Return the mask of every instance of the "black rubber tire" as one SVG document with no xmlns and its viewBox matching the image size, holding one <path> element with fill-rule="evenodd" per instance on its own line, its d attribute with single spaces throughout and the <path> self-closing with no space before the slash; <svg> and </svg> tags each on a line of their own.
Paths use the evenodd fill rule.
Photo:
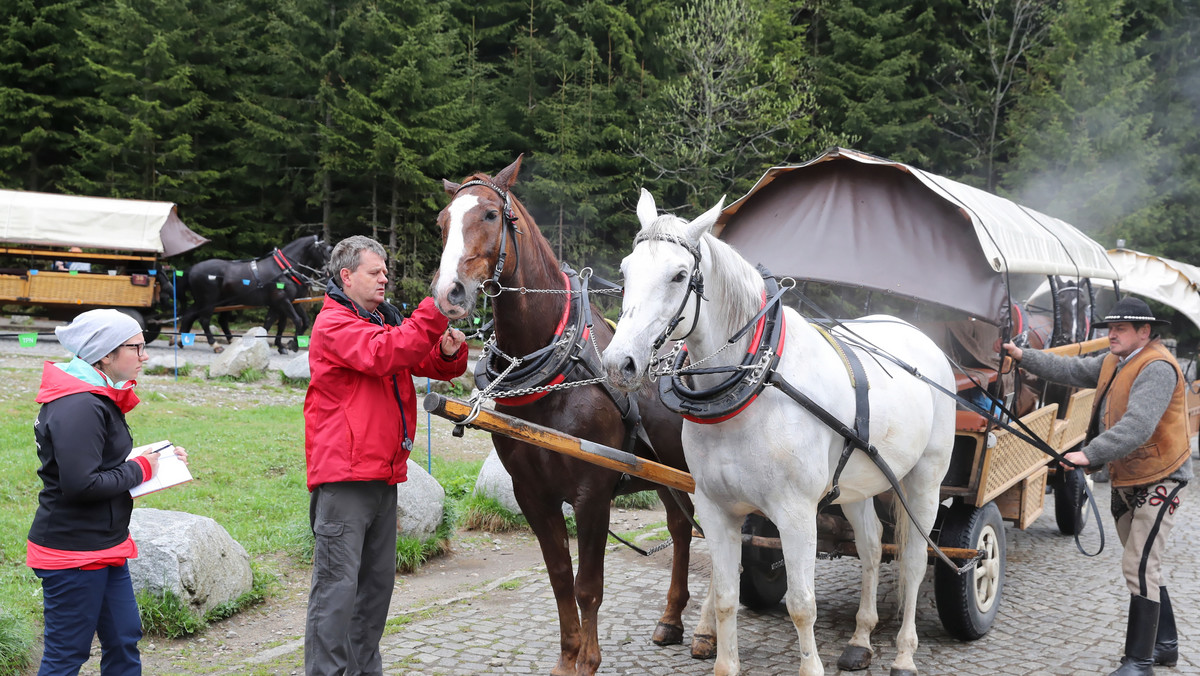
<svg viewBox="0 0 1200 676">
<path fill-rule="evenodd" d="M 942 523 L 939 546 L 988 550 L 989 558 L 978 562 L 975 567 L 960 576 L 939 559 L 934 570 L 935 598 L 939 616 L 946 631 L 960 640 L 971 641 L 982 637 L 990 630 L 1002 601 L 1006 566 L 1005 559 L 1006 544 L 1004 522 L 996 505 L 990 502 L 979 508 L 958 501 L 947 510 Z"/>
<path fill-rule="evenodd" d="M 1079 468 L 1070 470 L 1060 469 L 1054 485 L 1055 507 L 1055 515 L 1058 528 L 1062 534 L 1072 536 L 1081 532 L 1086 524 L 1088 514 L 1087 510 L 1085 487 L 1086 479 L 1084 471 Z"/>
<path fill-rule="evenodd" d="M 783 597 L 787 589 L 787 579 L 782 550 L 760 547 L 742 544 L 742 569 L 740 577 L 740 602 L 750 610 L 764 610 L 776 606 Z M 747 516 L 741 533 L 771 538 L 779 538 L 775 525 L 763 516 L 752 514 Z"/>
</svg>

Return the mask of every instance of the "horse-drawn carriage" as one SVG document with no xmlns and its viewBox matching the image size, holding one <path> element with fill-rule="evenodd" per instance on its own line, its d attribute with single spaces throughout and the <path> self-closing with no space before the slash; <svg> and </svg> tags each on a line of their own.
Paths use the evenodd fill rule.
<svg viewBox="0 0 1200 676">
<path fill-rule="evenodd" d="M 494 414 L 432 394 L 425 407 L 458 423 L 469 422 L 500 436 L 556 453 L 513 452 L 502 456 L 516 487 L 541 501 L 571 501 L 579 469 L 568 463 L 533 489 L 529 471 L 545 474 L 557 453 L 688 491 L 702 478 L 695 464 L 700 459 L 710 486 L 741 484 L 752 473 L 761 500 L 730 494 L 731 512 L 708 511 L 701 520 L 714 553 L 714 584 L 693 639 L 693 656 L 716 656 L 735 673 L 736 639 L 719 627 L 730 617 L 717 577 L 728 579 L 728 519 L 742 513 L 740 598 L 751 607 L 775 604 L 795 582 L 809 590 L 787 599 L 802 640 L 802 673 L 813 671 L 811 565 L 804 562 L 808 546 L 829 556 L 866 555 L 860 626 L 838 665 L 857 669 L 870 659 L 878 560 L 882 554 L 919 555 L 921 571 L 939 547 L 950 555 L 937 563 L 935 590 L 939 614 L 949 633 L 970 640 L 987 633 L 1001 604 L 1005 563 L 1005 520 L 1025 529 L 1041 514 L 1052 458 L 1083 442 L 1093 391 L 1040 391 L 1017 413 L 1029 440 L 1002 427 L 999 419 L 950 398 L 1021 405 L 1022 378 L 999 358 L 999 343 L 1020 333 L 1018 300 L 1043 277 L 1117 279 L 1102 247 L 1068 224 L 957 182 L 854 151 L 835 149 L 804 165 L 772 169 L 740 200 L 680 226 L 663 223 L 646 194 L 637 211 L 643 227 L 633 248 L 658 247 L 635 260 L 655 272 L 627 269 L 623 315 L 614 338 L 574 306 L 580 284 L 559 272 L 535 224 L 509 192 L 519 161 L 492 179 L 481 174 L 446 189 L 455 198 L 440 219 L 446 249 L 434 290 L 440 308 L 455 320 L 469 315 L 477 292 L 494 296 L 498 338 L 503 314 L 508 341 L 484 380 L 490 393 L 509 372 L 521 373 L 522 384 Z M 644 396 L 644 376 L 657 376 L 659 393 L 691 422 L 716 424 L 704 431 L 684 425 L 684 448 L 693 475 L 589 435 L 599 434 L 579 413 L 601 405 L 560 397 L 574 383 L 596 391 L 604 373 L 550 372 L 545 364 L 588 365 L 593 349 L 602 355 L 609 385 Z M 771 375 L 781 369 L 782 325 L 771 305 L 808 295 L 861 302 L 861 315 L 882 308 L 905 319 L 853 325 L 821 316 L 788 314 L 787 347 L 800 340 L 837 368 L 821 371 L 827 381 L 870 382 L 872 387 L 830 394 L 797 376 L 805 367 L 792 357 L 793 382 Z M 803 475 L 771 458 L 795 460 L 794 438 L 802 433 L 825 434 L 813 446 L 819 467 L 827 443 L 831 466 L 819 468 L 810 506 L 786 503 L 774 510 L 802 523 L 826 490 L 814 539 L 791 523 L 783 539 L 757 506 Z M 886 528 L 909 535 L 880 546 L 878 509 L 868 497 L 886 490 L 891 470 L 874 459 L 892 453 L 898 435 L 939 454 L 938 474 L 928 481 L 925 460 L 900 453 L 891 485 L 905 484 L 908 501 Z M 592 673 L 600 658 L 594 640 L 596 605 L 582 606 L 591 593 L 575 591 L 592 635 L 582 651 L 569 580 L 556 584 L 564 651 L 560 668 L 580 662 L 580 673 Z M 905 609 L 895 673 L 910 673 L 915 649 L 913 563 L 901 574 Z M 797 401 L 830 398 L 834 412 L 808 410 L 828 426 L 823 433 L 793 418 Z M 1105 349 L 1106 342 L 1060 337 L 1072 321 L 1060 321 L 1059 353 Z M 662 342 L 686 338 L 694 354 L 655 355 Z M 741 282 L 724 279 L 706 255 L 725 259 L 740 270 Z M 532 522 L 546 552 L 562 530 Z M 581 527 L 579 585 L 592 578 Z M 886 392 L 910 374 L 931 385 Z M 868 421 L 861 402 L 881 396 L 890 410 L 872 408 Z M 689 397 L 703 390 L 723 399 L 719 407 Z M 877 349 L 855 332 L 892 341 L 889 349 Z M 722 336 L 703 350 L 711 322 Z M 736 253 L 765 266 L 760 278 Z M 564 566 L 546 554 L 553 581 Z M 732 250 L 707 236 L 712 224 Z M 672 590 L 669 607 L 678 621 L 679 601 Z M 612 439 L 631 438 L 617 421 Z M 1056 320 L 1074 316 L 1055 304 Z M 931 430 L 909 435 L 906 423 Z M 537 317 L 546 335 L 529 330 Z M 727 339 L 736 349 L 719 358 Z M 934 357 L 917 343 L 931 340 Z M 749 422 L 730 425 L 746 410 Z M 942 355 L 960 368 L 950 372 Z"/>
<path fill-rule="evenodd" d="M 1112 279 L 1120 277 L 1101 246 L 1065 222 L 972 187 L 902 164 L 843 149 L 834 149 L 803 165 L 771 169 L 745 196 L 725 209 L 719 222 L 720 238 L 775 273 L 864 299 L 863 315 L 876 303 L 904 315 L 938 343 L 957 366 L 956 391 L 969 399 L 982 388 L 1017 409 L 1025 425 L 1060 454 L 1083 443 L 1094 390 L 1036 392 L 1031 402 L 1019 407 L 1027 380 L 1003 369 L 997 343 L 1023 334 L 1021 292 L 1049 277 Z M 979 413 L 959 405 L 953 454 L 942 484 L 943 505 L 937 528 L 940 545 L 988 551 L 973 575 L 959 576 L 940 563 L 935 570 L 938 612 L 947 631 L 963 639 L 979 638 L 990 628 L 1002 596 L 1005 552 L 1004 520 L 1024 530 L 1041 515 L 1050 468 L 1048 455 Z M 761 580 L 742 587 L 780 593 L 772 556 L 747 552 L 744 576 Z M 1076 514 L 1082 509 L 1081 472 L 1059 474 L 1060 511 Z M 1070 354 L 1106 349 L 1107 341 L 1087 341 L 1087 331 L 1063 339 L 1042 338 L 1056 352 Z M 1072 316 L 1057 294 L 1045 301 L 1050 316 Z M 841 528 L 822 543 L 822 552 L 843 552 Z M 1059 514 L 1059 527 L 1068 534 L 1078 532 L 1079 516 L 1069 521 Z"/>
<path fill-rule="evenodd" d="M 87 309 L 115 308 L 135 318 L 145 329 L 147 340 L 153 340 L 174 316 L 172 281 L 159 260 L 188 251 L 209 241 L 189 229 L 179 218 L 174 203 L 60 195 L 8 190 L 0 191 L 0 304 L 25 311 L 37 307 L 42 315 L 65 320 Z"/>
</svg>

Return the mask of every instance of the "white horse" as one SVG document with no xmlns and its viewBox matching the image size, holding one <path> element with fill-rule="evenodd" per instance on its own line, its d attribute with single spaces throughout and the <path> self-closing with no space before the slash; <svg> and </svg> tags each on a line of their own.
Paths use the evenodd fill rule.
<svg viewBox="0 0 1200 676">
<path fill-rule="evenodd" d="M 799 636 L 801 676 L 824 674 L 813 633 L 816 610 L 814 583 L 817 505 L 830 489 L 845 439 L 774 386 L 768 387 L 736 417 L 714 424 L 684 423 L 684 451 L 696 484 L 697 511 L 712 555 L 712 581 L 693 640 L 693 654 L 704 652 L 704 640 L 716 639 L 715 675 L 724 676 L 739 672 L 736 631 L 742 523 L 748 514 L 759 511 L 778 527 L 787 566 L 786 604 Z M 704 360 L 703 368 L 738 364 L 747 351 L 753 332 L 722 351 L 723 345 L 758 313 L 764 300 L 764 277 L 731 247 L 708 233 L 720 214 L 723 201 L 691 223 L 672 215 L 658 215 L 653 197 L 644 189 L 636 210 L 643 230 L 622 265 L 625 289 L 618 329 L 603 356 L 610 382 L 633 392 L 647 379 L 655 342 L 678 317 L 669 339 L 685 339 L 692 361 Z M 858 351 L 869 382 L 869 439 L 900 482 L 912 513 L 908 519 L 896 500 L 902 618 L 891 674 L 917 674 L 913 656 L 918 644 L 915 626 L 916 596 L 926 568 L 926 543 L 914 522 L 927 529 L 933 526 L 939 503 L 940 484 L 949 463 L 955 429 L 953 401 L 890 362 Z M 864 453 L 855 449 L 840 477 L 840 505 L 854 529 L 864 577 L 856 627 L 842 658 L 871 660 L 870 635 L 877 622 L 876 593 L 880 563 L 882 528 L 871 497 L 890 489 L 889 481 Z M 797 313 L 787 308 L 785 342 L 776 373 L 852 429 L 857 404 L 846 366 L 829 342 Z M 953 392 L 951 367 L 936 345 L 911 325 L 879 314 L 853 326 L 854 333 L 918 369 L 924 375 Z M 698 265 L 703 281 L 703 297 L 688 300 L 690 276 Z M 696 389 L 712 387 L 728 375 L 693 375 Z"/>
</svg>

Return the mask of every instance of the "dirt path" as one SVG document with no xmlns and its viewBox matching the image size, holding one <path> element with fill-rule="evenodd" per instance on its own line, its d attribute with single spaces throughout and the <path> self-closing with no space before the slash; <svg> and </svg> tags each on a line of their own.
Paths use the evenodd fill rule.
<svg viewBox="0 0 1200 676">
<path fill-rule="evenodd" d="M 304 626 L 311 568 L 280 559 L 272 561 L 279 572 L 279 586 L 267 602 L 226 620 L 212 624 L 203 633 L 184 639 L 146 638 L 141 647 L 145 674 L 302 674 Z M 546 572 L 536 540 L 529 531 L 496 534 L 461 530 L 454 539 L 451 553 L 428 562 L 420 571 L 409 575 L 397 575 L 388 623 L 399 629 L 408 618 L 419 617 L 461 603 L 478 604 L 481 609 L 504 603 L 505 593 L 529 579 L 542 579 Z M 645 510 L 613 510 L 612 526 L 617 533 L 654 532 L 666 518 L 662 508 Z M 99 675 L 99 648 L 94 646 L 93 657 L 80 673 L 93 676 Z M 609 557 L 635 556 L 622 547 L 610 553 Z M 669 566 L 670 556 L 658 555 L 662 565 Z"/>
</svg>

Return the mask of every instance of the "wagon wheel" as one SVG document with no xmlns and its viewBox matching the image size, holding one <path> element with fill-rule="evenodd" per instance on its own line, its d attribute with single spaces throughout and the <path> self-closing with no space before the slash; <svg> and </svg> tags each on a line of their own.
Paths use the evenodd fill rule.
<svg viewBox="0 0 1200 676">
<path fill-rule="evenodd" d="M 1054 485 L 1056 522 L 1061 533 L 1065 535 L 1075 535 L 1081 533 L 1087 521 L 1086 499 L 1085 490 L 1086 478 L 1083 469 L 1076 468 L 1068 471 L 1060 469 Z"/>
<path fill-rule="evenodd" d="M 989 631 L 999 608 L 1004 587 L 1006 542 L 1003 520 L 996 505 L 990 502 L 979 508 L 957 501 L 945 512 L 939 541 L 942 546 L 985 550 L 988 556 L 960 575 L 939 560 L 935 567 L 935 598 L 939 616 L 946 631 L 959 639 L 968 641 L 980 638 Z"/>
<path fill-rule="evenodd" d="M 740 577 L 740 602 L 751 610 L 764 610 L 777 605 L 786 592 L 787 586 L 786 570 L 782 550 L 742 544 L 742 571 Z M 749 514 L 743 525 L 741 533 L 769 538 L 779 538 L 778 529 L 765 517 L 755 514 Z"/>
</svg>

